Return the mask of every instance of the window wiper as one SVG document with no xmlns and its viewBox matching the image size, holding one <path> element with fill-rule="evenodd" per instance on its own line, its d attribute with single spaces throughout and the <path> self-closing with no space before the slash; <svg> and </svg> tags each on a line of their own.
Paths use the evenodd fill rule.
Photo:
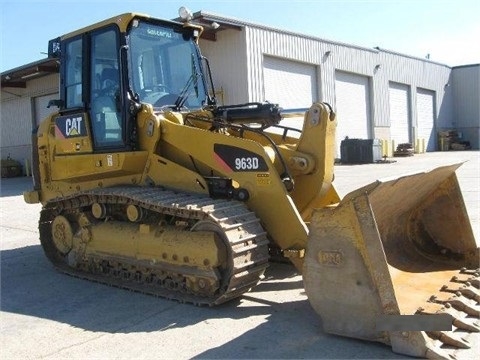
<svg viewBox="0 0 480 360">
<path fill-rule="evenodd" d="M 194 55 L 192 52 L 191 57 L 191 76 L 190 76 L 175 103 L 176 109 L 180 110 L 183 106 L 191 92 L 190 88 L 193 82 L 194 85 L 194 89 L 197 97 L 198 99 L 198 76 L 200 75 L 197 70 L 197 65 L 196 67 Z"/>
<path fill-rule="evenodd" d="M 183 88 L 176 101 L 175 102 L 175 106 L 178 111 L 182 108 L 191 92 L 190 88 L 192 84 L 197 82 L 197 75 L 196 73 L 192 73 L 192 74 L 187 81 L 187 82 Z M 199 87 L 195 86 L 196 90 Z"/>
</svg>

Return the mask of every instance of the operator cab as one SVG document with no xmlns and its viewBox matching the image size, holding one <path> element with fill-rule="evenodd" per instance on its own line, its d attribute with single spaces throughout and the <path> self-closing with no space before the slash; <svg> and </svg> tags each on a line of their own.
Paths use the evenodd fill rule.
<svg viewBox="0 0 480 360">
<path fill-rule="evenodd" d="M 125 14 L 132 19 L 126 24 L 115 22 L 123 17 L 114 18 L 99 25 L 50 41 L 49 46 L 49 57 L 60 57 L 60 100 L 53 103 L 61 108 L 59 122 L 73 118 L 86 125 L 63 137 L 91 135 L 92 148 L 96 152 L 127 151 L 136 149 L 135 128 L 136 124 L 135 116 L 142 103 L 151 104 L 155 112 L 170 110 L 180 111 L 200 109 L 215 102 L 208 94 L 211 78 L 208 87 L 204 73 L 204 62 L 197 45 L 199 30 L 195 27 L 169 21 L 157 20 L 137 15 Z M 66 128 L 60 124 L 55 124 L 61 128 Z"/>
<path fill-rule="evenodd" d="M 201 108 L 206 105 L 207 95 L 202 72 L 202 66 L 199 52 L 191 32 L 180 32 L 165 26 L 134 20 L 130 29 L 128 43 L 129 63 L 131 74 L 131 83 L 133 92 L 138 95 L 140 101 L 151 104 L 158 110 L 167 107 L 178 109 L 185 107 L 189 109 Z"/>
</svg>

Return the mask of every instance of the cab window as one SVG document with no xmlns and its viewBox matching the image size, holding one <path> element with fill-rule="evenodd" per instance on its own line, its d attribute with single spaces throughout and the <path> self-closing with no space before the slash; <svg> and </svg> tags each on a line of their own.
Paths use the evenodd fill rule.
<svg viewBox="0 0 480 360">
<path fill-rule="evenodd" d="M 83 53 L 82 48 L 82 40 L 80 37 L 79 39 L 73 40 L 66 43 L 65 66 L 65 102 L 66 108 L 74 108 L 83 106 L 82 91 L 82 57 Z"/>
<path fill-rule="evenodd" d="M 96 148 L 118 146 L 123 145 L 123 128 L 121 107 L 120 90 L 119 49 L 118 35 L 116 29 L 112 28 L 91 34 L 90 84 L 92 129 L 94 138 L 94 144 Z"/>
</svg>

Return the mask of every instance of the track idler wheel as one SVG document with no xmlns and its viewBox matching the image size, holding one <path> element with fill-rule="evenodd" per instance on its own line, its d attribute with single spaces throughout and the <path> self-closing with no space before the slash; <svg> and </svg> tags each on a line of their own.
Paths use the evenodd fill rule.
<svg viewBox="0 0 480 360">
<path fill-rule="evenodd" d="M 64 255 L 68 253 L 72 249 L 73 245 L 73 230 L 71 225 L 67 218 L 61 215 L 56 216 L 52 223 L 52 239 L 58 251 Z"/>
</svg>

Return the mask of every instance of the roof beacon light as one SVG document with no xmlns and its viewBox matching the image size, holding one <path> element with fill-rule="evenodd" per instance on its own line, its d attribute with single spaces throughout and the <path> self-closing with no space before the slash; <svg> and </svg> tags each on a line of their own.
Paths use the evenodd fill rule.
<svg viewBox="0 0 480 360">
<path fill-rule="evenodd" d="M 179 8 L 178 13 L 180 18 L 185 22 L 186 22 L 190 21 L 193 17 L 193 15 L 191 11 L 187 8 L 183 6 Z"/>
</svg>

